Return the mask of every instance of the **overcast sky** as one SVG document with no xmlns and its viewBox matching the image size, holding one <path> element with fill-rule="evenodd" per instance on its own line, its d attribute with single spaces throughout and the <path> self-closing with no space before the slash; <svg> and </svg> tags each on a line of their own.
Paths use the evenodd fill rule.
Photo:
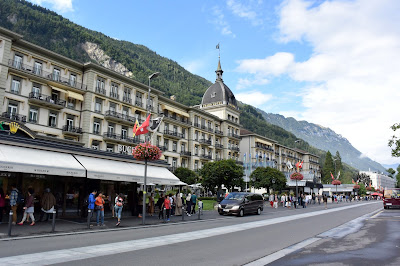
<svg viewBox="0 0 400 266">
<path fill-rule="evenodd" d="M 400 158 L 392 158 L 387 143 L 393 132 L 389 127 L 400 120 L 400 111 L 398 105 L 400 98 L 400 0 L 348 0 L 314 1 L 292 0 L 285 1 L 265 0 L 242 1 L 236 0 L 217 1 L 209 0 L 185 1 L 79 0 L 30 0 L 33 2 L 55 11 L 80 25 L 103 33 L 111 37 L 145 45 L 159 54 L 176 61 L 188 70 L 214 82 L 219 52 L 214 48 L 220 42 L 222 67 L 224 71 L 224 81 L 234 92 L 238 100 L 251 104 L 267 112 L 276 113 L 328 127 L 347 139 L 365 155 L 381 163 L 391 164 L 400 162 Z"/>
</svg>

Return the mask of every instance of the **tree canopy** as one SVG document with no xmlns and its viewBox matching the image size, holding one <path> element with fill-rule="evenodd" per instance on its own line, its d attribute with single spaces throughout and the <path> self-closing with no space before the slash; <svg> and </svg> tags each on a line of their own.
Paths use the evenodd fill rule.
<svg viewBox="0 0 400 266">
<path fill-rule="evenodd" d="M 322 183 L 331 183 L 332 178 L 331 177 L 331 173 L 334 174 L 335 170 L 334 162 L 333 161 L 332 155 L 329 150 L 326 154 L 325 161 L 322 170 Z"/>
<path fill-rule="evenodd" d="M 223 185 L 227 188 L 231 190 L 234 186 L 242 187 L 244 186 L 243 173 L 243 166 L 238 165 L 234 160 L 230 159 L 228 160 L 220 160 L 222 161 L 209 162 L 203 165 L 202 169 L 200 169 L 200 174 L 202 178 L 202 185 L 207 188 L 214 191 L 215 187 L 217 187 L 219 191 Z"/>
<path fill-rule="evenodd" d="M 286 187 L 286 178 L 282 172 L 276 169 L 269 167 L 263 168 L 265 167 L 259 167 L 254 170 L 250 176 L 251 184 L 256 188 L 264 188 L 269 192 L 271 187 L 274 191 L 280 191 Z"/>
<path fill-rule="evenodd" d="M 198 177 L 197 173 L 187 168 L 181 167 L 180 167 L 176 169 L 174 173 L 181 181 L 186 183 L 190 185 L 198 182 Z"/>
</svg>

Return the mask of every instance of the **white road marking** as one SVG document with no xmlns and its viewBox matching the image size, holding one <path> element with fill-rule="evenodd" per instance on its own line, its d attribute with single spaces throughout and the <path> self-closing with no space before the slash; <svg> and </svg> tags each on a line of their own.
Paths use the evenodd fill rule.
<svg viewBox="0 0 400 266">
<path fill-rule="evenodd" d="M 43 252 L 7 257 L 0 258 L 2 265 L 48 265 L 57 263 L 73 261 L 87 259 L 100 256 L 115 255 L 119 253 L 130 252 L 144 249 L 151 248 L 200 239 L 247 230 L 275 224 L 292 221 L 299 219 L 311 217 L 340 211 L 375 203 L 365 203 L 354 205 L 300 214 L 266 220 L 257 221 L 240 224 L 195 231 L 168 235 L 161 237 L 156 237 L 105 244 L 83 247 Z"/>
<path fill-rule="evenodd" d="M 287 255 L 303 248 L 321 239 L 322 238 L 310 238 L 291 246 L 286 248 L 259 259 L 250 263 L 244 265 L 247 266 L 263 266 L 275 261 Z"/>
</svg>

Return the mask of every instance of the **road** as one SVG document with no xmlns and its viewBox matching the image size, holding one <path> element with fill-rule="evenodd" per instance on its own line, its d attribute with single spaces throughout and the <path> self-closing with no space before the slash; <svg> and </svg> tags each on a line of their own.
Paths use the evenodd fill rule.
<svg viewBox="0 0 400 266">
<path fill-rule="evenodd" d="M 242 265 L 253 262 L 257 265 L 264 265 L 262 259 L 303 241 L 315 238 L 317 241 L 311 245 L 315 245 L 324 240 L 319 235 L 359 217 L 382 209 L 382 202 L 348 203 L 330 205 L 328 210 L 324 209 L 322 205 L 312 208 L 282 211 L 278 212 L 265 212 L 261 215 L 251 215 L 240 218 L 236 217 L 225 217 L 216 220 L 178 224 L 172 224 L 142 228 L 86 234 L 60 236 L 7 241 L 0 241 L 0 265 L 19 265 L 23 264 L 42 265 L 54 264 L 71 265 L 157 265 L 165 264 L 172 265 Z"/>
</svg>

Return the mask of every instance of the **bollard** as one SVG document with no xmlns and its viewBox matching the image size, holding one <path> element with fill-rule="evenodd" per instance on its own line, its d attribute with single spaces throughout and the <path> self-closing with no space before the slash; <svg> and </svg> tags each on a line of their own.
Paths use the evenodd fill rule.
<svg viewBox="0 0 400 266">
<path fill-rule="evenodd" d="M 90 230 L 90 224 L 91 214 L 92 210 L 88 209 L 87 224 L 87 225 Z"/>
<path fill-rule="evenodd" d="M 55 231 L 55 222 L 56 212 L 54 209 L 52 216 L 52 233 L 56 232 Z"/>
<path fill-rule="evenodd" d="M 9 213 L 9 217 L 8 232 L 8 236 L 11 236 L 12 224 L 12 220 L 13 212 L 11 209 Z"/>
<path fill-rule="evenodd" d="M 185 209 L 184 205 L 183 207 L 182 205 L 182 221 L 184 221 Z"/>
<path fill-rule="evenodd" d="M 165 224 L 167 220 L 166 215 L 166 209 L 164 206 L 163 211 L 163 221 Z"/>
</svg>

